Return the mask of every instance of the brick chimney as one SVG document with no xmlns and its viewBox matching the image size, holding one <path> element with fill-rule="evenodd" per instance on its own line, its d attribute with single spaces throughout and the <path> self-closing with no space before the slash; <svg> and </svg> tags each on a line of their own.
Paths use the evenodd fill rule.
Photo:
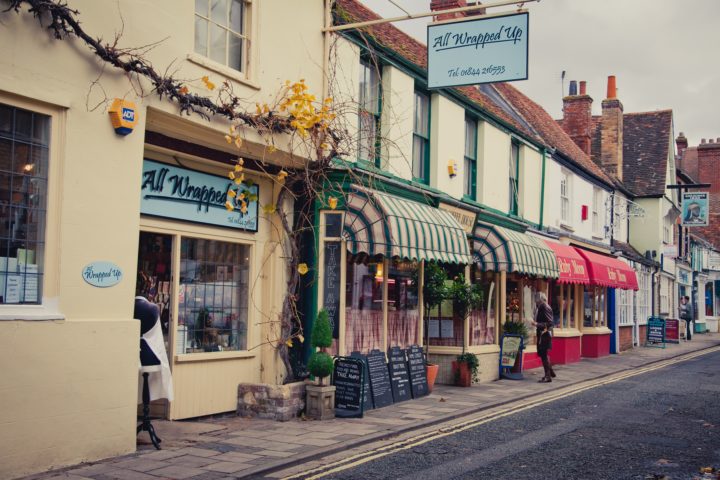
<svg viewBox="0 0 720 480">
<path fill-rule="evenodd" d="M 623 105 L 617 97 L 616 80 L 616 76 L 609 76 L 607 86 L 607 98 L 602 101 L 601 134 L 600 162 L 602 167 L 608 172 L 615 174 L 621 181 L 623 177 Z"/>
<path fill-rule="evenodd" d="M 467 6 L 467 0 L 431 0 L 430 7 L 431 11 L 438 11 L 464 7 Z M 457 13 L 441 14 L 433 17 L 435 21 L 439 21 L 465 17 L 465 12 L 455 12 Z"/>
<path fill-rule="evenodd" d="M 688 147 L 688 141 L 683 132 L 680 132 L 676 140 L 677 153 L 677 157 L 682 157 L 684 152 Z"/>
<path fill-rule="evenodd" d="M 710 204 L 709 227 L 694 227 L 712 243 L 717 246 L 720 245 L 720 137 L 717 141 L 702 139 L 697 148 L 698 160 L 698 176 L 695 180 L 701 183 L 710 183 L 711 187 L 708 189 L 710 193 Z"/>
<path fill-rule="evenodd" d="M 570 82 L 569 95 L 563 98 L 563 116 L 562 127 L 575 143 L 587 154 L 591 155 L 591 111 L 593 99 L 586 92 L 586 81 L 580 81 L 580 94 L 577 93 L 577 84 L 574 80 Z"/>
</svg>

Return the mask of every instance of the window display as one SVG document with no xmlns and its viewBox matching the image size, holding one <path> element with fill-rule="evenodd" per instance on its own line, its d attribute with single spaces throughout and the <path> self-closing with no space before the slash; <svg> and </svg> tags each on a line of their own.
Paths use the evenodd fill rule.
<svg viewBox="0 0 720 480">
<path fill-rule="evenodd" d="M 556 328 L 576 328 L 575 317 L 575 285 L 556 282 L 551 282 L 549 299 L 550 305 L 553 311 L 554 321 Z"/>
<path fill-rule="evenodd" d="M 413 279 L 417 277 L 420 263 L 413 261 L 401 261 L 396 258 L 389 262 L 390 268 L 388 275 L 388 345 L 404 348 L 420 343 L 418 333 L 420 316 L 417 286 Z"/>
<path fill-rule="evenodd" d="M 606 295 L 607 289 L 603 287 L 598 287 L 586 286 L 584 293 L 584 310 L 583 327 L 606 327 Z"/>
<path fill-rule="evenodd" d="M 384 279 L 383 264 L 381 259 L 373 259 L 347 254 L 346 300 L 346 328 L 345 333 L 346 351 L 351 352 L 357 351 L 368 353 L 371 349 L 383 349 L 383 283 Z"/>
<path fill-rule="evenodd" d="M 463 347 L 464 323 L 464 319 L 455 313 L 452 299 L 447 298 L 440 305 L 430 309 L 429 326 L 429 345 L 434 346 L 448 346 Z M 442 268 L 445 270 L 448 280 L 444 283 L 449 290 L 451 286 L 455 277 L 464 273 L 464 265 L 441 264 Z"/>
<path fill-rule="evenodd" d="M 496 320 L 496 295 L 497 293 L 494 272 L 481 272 L 474 264 L 471 271 L 471 279 L 473 284 L 480 284 L 482 287 L 482 304 L 481 308 L 471 313 L 470 318 L 470 336 L 469 343 L 471 346 L 495 344 Z"/>
<path fill-rule="evenodd" d="M 180 241 L 180 276 L 178 298 L 178 326 L 176 342 L 176 353 L 186 353 L 247 350 L 250 246 L 212 240 L 188 238 L 183 237 Z"/>
<path fill-rule="evenodd" d="M 42 297 L 42 284 L 48 176 L 50 129 L 50 117 L 32 112 L 0 104 L 0 304 L 40 304 Z"/>
</svg>

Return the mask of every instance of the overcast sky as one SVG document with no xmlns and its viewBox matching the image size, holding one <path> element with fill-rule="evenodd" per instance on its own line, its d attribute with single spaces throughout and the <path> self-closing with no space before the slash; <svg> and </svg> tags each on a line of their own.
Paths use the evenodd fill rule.
<svg viewBox="0 0 720 480">
<path fill-rule="evenodd" d="M 529 37 L 530 46 L 529 79 L 512 83 L 556 118 L 562 116 L 561 71 L 566 70 L 565 95 L 570 80 L 587 80 L 589 94 L 593 99 L 593 114 L 600 114 L 600 103 L 606 96 L 607 75 L 617 75 L 618 97 L 623 104 L 625 112 L 651 111 L 669 108 L 673 109 L 675 135 L 684 131 L 691 146 L 697 145 L 701 138 L 720 138 L 720 0 L 543 0 L 539 3 L 526 4 L 530 12 Z M 424 42 L 429 18 L 398 22 L 393 24 Z M 383 17 L 404 15 L 387 0 L 360 0 Z M 430 0 L 394 0 L 413 14 L 428 11 Z M 514 7 L 498 7 L 489 12 L 501 12 Z"/>
</svg>

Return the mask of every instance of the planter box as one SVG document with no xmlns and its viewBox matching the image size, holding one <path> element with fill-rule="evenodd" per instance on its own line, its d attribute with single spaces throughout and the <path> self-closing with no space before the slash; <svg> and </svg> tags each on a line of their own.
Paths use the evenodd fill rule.
<svg viewBox="0 0 720 480">
<path fill-rule="evenodd" d="M 306 385 L 306 417 L 317 420 L 326 420 L 335 418 L 335 394 L 336 386 Z"/>
<path fill-rule="evenodd" d="M 469 366 L 466 362 L 462 362 L 452 361 L 452 371 L 456 381 L 455 385 L 463 387 L 470 387 L 472 382 L 471 381 L 471 371 Z"/>
<path fill-rule="evenodd" d="M 241 383 L 238 388 L 238 398 L 237 415 L 245 417 L 253 417 L 266 418 L 281 421 L 288 421 L 296 418 L 305 406 L 305 382 L 295 382 L 285 385 L 262 384 L 256 383 Z"/>
</svg>

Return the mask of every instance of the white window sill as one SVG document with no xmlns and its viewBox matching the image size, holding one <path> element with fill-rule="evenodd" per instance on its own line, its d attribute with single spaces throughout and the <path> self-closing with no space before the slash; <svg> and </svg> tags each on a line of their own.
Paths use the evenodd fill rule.
<svg viewBox="0 0 720 480">
<path fill-rule="evenodd" d="M 55 310 L 42 305 L 29 305 L 25 306 L 0 306 L 0 321 L 61 321 L 65 320 L 65 316 Z"/>
<path fill-rule="evenodd" d="M 252 358 L 256 356 L 255 352 L 245 351 L 220 351 L 218 352 L 209 352 L 197 353 L 181 354 L 175 355 L 175 361 L 179 363 L 199 361 L 203 361 L 224 360 L 242 358 Z"/>
<path fill-rule="evenodd" d="M 254 89 L 259 90 L 262 88 L 257 84 L 248 79 L 244 73 L 214 61 L 206 57 L 193 52 L 188 54 L 187 55 L 187 60 L 223 76 Z"/>
<path fill-rule="evenodd" d="M 564 222 L 560 222 L 560 227 L 571 232 L 575 232 L 575 228 L 568 224 Z"/>
</svg>

